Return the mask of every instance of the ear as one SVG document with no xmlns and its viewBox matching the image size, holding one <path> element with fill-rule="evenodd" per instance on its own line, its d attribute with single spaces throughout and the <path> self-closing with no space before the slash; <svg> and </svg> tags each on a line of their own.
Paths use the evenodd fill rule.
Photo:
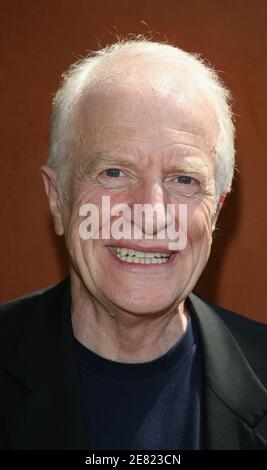
<svg viewBox="0 0 267 470">
<path fill-rule="evenodd" d="M 219 201 L 217 204 L 215 212 L 213 216 L 212 227 L 212 231 L 216 230 L 215 229 L 216 223 L 220 212 L 225 200 L 227 196 L 231 190 L 230 188 L 226 188 L 221 196 Z"/>
<path fill-rule="evenodd" d="M 49 167 L 44 165 L 45 166 L 41 166 L 41 171 L 42 177 L 44 184 L 46 193 L 48 197 L 50 210 L 53 218 L 54 224 L 54 228 L 57 235 L 64 235 L 64 229 L 61 211 L 60 197 L 60 193 L 56 179 L 56 171 Z"/>
</svg>

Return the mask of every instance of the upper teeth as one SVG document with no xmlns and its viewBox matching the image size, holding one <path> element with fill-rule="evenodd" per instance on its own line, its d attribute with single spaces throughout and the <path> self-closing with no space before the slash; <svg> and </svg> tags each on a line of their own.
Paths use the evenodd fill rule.
<svg viewBox="0 0 267 470">
<path fill-rule="evenodd" d="M 170 254 L 166 252 L 151 252 L 137 251 L 133 249 L 127 248 L 112 247 L 113 250 L 117 256 L 121 259 L 125 261 L 132 262 L 144 263 L 145 264 L 149 263 L 158 264 L 167 262 L 170 257 Z"/>
</svg>

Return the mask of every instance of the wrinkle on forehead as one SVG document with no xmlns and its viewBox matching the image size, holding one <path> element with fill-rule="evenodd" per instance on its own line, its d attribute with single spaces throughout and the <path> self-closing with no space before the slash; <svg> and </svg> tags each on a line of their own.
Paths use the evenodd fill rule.
<svg viewBox="0 0 267 470">
<path fill-rule="evenodd" d="M 142 162 L 146 160 L 145 156 L 153 155 L 156 157 L 161 156 L 168 159 L 173 156 L 190 157 L 196 153 L 205 158 L 205 156 L 211 156 L 214 162 L 216 161 L 216 154 L 214 146 L 210 142 L 206 142 L 202 136 L 196 135 L 189 131 L 166 128 L 157 129 L 149 128 L 145 129 L 125 126 L 110 126 L 99 128 L 94 126 L 89 128 L 87 132 L 79 132 L 73 140 L 72 145 L 73 150 L 72 155 L 74 160 L 91 160 L 90 156 L 95 155 L 109 155 L 116 158 L 132 159 L 134 161 L 142 155 Z"/>
</svg>

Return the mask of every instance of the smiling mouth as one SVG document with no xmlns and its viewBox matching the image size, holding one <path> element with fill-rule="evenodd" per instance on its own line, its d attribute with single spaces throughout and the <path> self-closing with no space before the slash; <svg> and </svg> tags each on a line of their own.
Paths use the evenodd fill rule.
<svg viewBox="0 0 267 470">
<path fill-rule="evenodd" d="M 113 246 L 109 246 L 118 259 L 127 263 L 154 264 L 166 264 L 170 259 L 172 253 L 157 252 L 153 252 L 137 251 L 133 249 L 129 248 L 122 248 Z"/>
</svg>

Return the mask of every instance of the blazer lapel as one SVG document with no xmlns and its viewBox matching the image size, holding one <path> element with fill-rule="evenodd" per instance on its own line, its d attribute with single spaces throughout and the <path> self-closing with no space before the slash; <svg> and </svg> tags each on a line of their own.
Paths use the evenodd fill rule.
<svg viewBox="0 0 267 470">
<path fill-rule="evenodd" d="M 205 375 L 204 379 L 205 389 L 205 424 L 205 449 L 248 449 L 252 448 L 267 449 L 267 437 L 266 433 L 267 423 L 267 391 L 255 374 L 228 328 L 215 310 L 192 293 L 188 299 L 189 308 L 198 325 L 203 354 Z"/>
<path fill-rule="evenodd" d="M 81 389 L 79 385 L 78 369 L 75 363 L 70 308 L 70 297 L 69 280 L 67 279 L 57 286 L 41 296 L 37 302 L 35 312 L 32 318 L 15 354 L 8 363 L 6 368 L 7 372 L 16 378 L 17 387 L 23 388 L 22 398 L 18 400 L 18 405 L 6 413 L 5 424 L 11 448 L 16 449 L 86 449 L 86 436 L 82 405 Z"/>
</svg>

